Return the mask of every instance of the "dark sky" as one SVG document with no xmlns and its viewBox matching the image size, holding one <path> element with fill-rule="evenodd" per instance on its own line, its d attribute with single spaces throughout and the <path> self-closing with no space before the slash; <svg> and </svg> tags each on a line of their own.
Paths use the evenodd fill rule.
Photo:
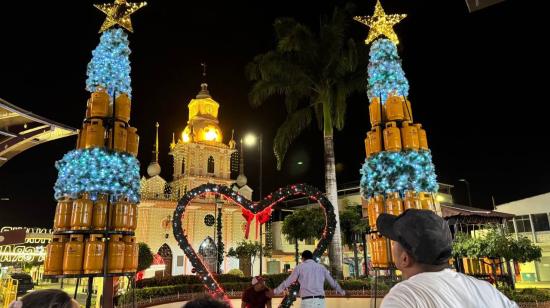
<svg viewBox="0 0 550 308">
<path fill-rule="evenodd" d="M 478 207 L 491 207 L 491 195 L 500 203 L 550 191 L 550 165 L 546 148 L 549 111 L 545 89 L 547 53 L 542 46 L 547 26 L 541 1 L 510 1 L 470 14 L 463 0 L 429 1 L 384 0 L 382 4 L 388 13 L 405 13 L 409 16 L 395 28 L 400 39 L 399 52 L 411 87 L 410 94 L 415 120 L 421 122 L 427 130 L 439 181 L 455 185 L 454 196 L 459 203 L 466 203 L 465 186 L 457 179 L 466 178 L 471 183 L 473 202 Z M 276 172 L 271 140 L 286 115 L 281 98 L 272 99 L 265 107 L 255 110 L 249 107 L 247 95 L 251 85 L 244 76 L 244 66 L 257 54 L 265 52 L 274 46 L 272 23 L 276 17 L 291 16 L 314 28 L 318 25 L 319 15 L 329 13 L 334 5 L 343 5 L 345 1 L 170 1 L 150 0 L 148 6 L 133 16 L 135 33 L 130 35 L 133 99 L 131 123 L 136 126 L 141 137 L 139 157 L 143 171 L 150 162 L 155 120 L 160 122 L 160 160 L 165 178 L 171 179 L 170 157 L 166 153 L 173 132 L 180 133 L 187 121 L 187 103 L 199 90 L 202 60 L 208 63 L 207 79 L 212 96 L 221 104 L 220 119 L 227 140 L 233 127 L 238 135 L 250 130 L 264 134 L 264 193 L 291 182 L 307 182 L 323 188 L 322 137 L 314 127 L 300 137 L 291 148 L 282 171 Z M 47 118 L 76 127 L 81 125 L 88 93 L 84 90 L 86 66 L 99 40 L 98 29 L 105 18 L 89 1 L 3 1 L 0 5 L 0 98 Z M 52 187 L 56 178 L 55 161 L 75 146 L 75 137 L 39 145 L 19 155 L 0 168 L 0 197 L 8 197 L 11 201 L 0 201 L 0 225 L 22 225 L 51 226 L 55 206 Z M 360 180 L 358 171 L 365 157 L 363 139 L 369 127 L 367 98 L 364 93 L 350 99 L 346 127 L 335 135 L 336 160 L 339 165 L 338 180 L 340 184 Z M 246 152 L 246 172 L 251 186 L 255 189 L 257 182 L 258 153 L 251 150 Z M 371 15 L 375 0 L 356 1 L 358 14 Z M 351 36 L 363 41 L 368 29 L 354 22 L 351 27 Z M 299 167 L 297 161 L 306 162 Z"/>
</svg>

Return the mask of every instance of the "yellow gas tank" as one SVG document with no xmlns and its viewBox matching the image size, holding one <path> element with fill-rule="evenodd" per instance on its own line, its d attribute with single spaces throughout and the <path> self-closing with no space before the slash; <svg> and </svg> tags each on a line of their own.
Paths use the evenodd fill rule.
<svg viewBox="0 0 550 308">
<path fill-rule="evenodd" d="M 91 234 L 88 240 L 86 240 L 84 256 L 83 267 L 84 274 L 95 274 L 102 273 L 103 269 L 103 264 L 105 248 L 105 244 L 102 240 L 102 234 Z"/>
<path fill-rule="evenodd" d="M 125 247 L 124 254 L 124 263 L 123 272 L 127 273 L 130 272 L 136 272 L 138 265 L 138 246 L 134 236 L 125 236 L 123 237 Z"/>
<path fill-rule="evenodd" d="M 428 144 L 426 131 L 423 129 L 421 124 L 415 124 L 415 125 L 417 128 L 418 132 L 419 144 L 419 148 L 423 150 L 429 150 Z"/>
<path fill-rule="evenodd" d="M 404 120 L 411 122 L 413 122 L 413 118 L 411 104 L 409 100 L 405 99 L 404 100 L 403 104 L 404 112 Z"/>
<path fill-rule="evenodd" d="M 137 229 L 138 219 L 138 209 L 136 204 L 129 204 L 128 213 L 127 230 L 130 231 L 135 231 L 136 227 Z"/>
<path fill-rule="evenodd" d="M 382 106 L 378 97 L 372 99 L 370 104 L 369 105 L 369 113 L 371 126 L 376 126 L 380 124 L 381 123 L 382 115 Z"/>
<path fill-rule="evenodd" d="M 129 127 L 127 130 L 127 138 L 126 151 L 135 157 L 137 156 L 138 152 L 139 141 L 139 137 L 137 133 L 137 128 L 133 127 Z"/>
<path fill-rule="evenodd" d="M 105 230 L 107 226 L 107 196 L 103 194 L 100 194 L 97 199 L 95 203 L 93 205 L 93 216 L 92 225 L 94 230 Z"/>
<path fill-rule="evenodd" d="M 91 228 L 92 221 L 93 217 L 93 202 L 88 198 L 88 194 L 84 193 L 81 198 L 74 200 L 72 205 L 71 220 L 71 230 L 87 230 Z"/>
<path fill-rule="evenodd" d="M 430 210 L 434 211 L 435 209 L 434 199 L 433 198 L 431 193 L 425 192 L 420 192 L 419 195 L 419 199 L 421 204 L 421 208 L 426 210 Z"/>
<path fill-rule="evenodd" d="M 79 136 L 77 145 L 77 149 L 87 148 L 86 147 L 86 143 L 87 125 L 89 124 L 85 123 L 82 126 L 82 128 L 79 133 Z"/>
<path fill-rule="evenodd" d="M 376 238 L 377 238 L 376 234 L 370 234 L 368 240 L 368 246 L 371 257 L 371 262 L 373 267 L 378 267 L 378 257 L 379 259 L 378 253 L 376 249 Z"/>
<path fill-rule="evenodd" d="M 103 125 L 103 121 L 100 119 L 92 119 L 90 122 L 86 124 L 86 128 L 85 145 L 86 148 L 103 147 L 104 145 L 104 141 L 105 129 Z"/>
<path fill-rule="evenodd" d="M 404 98 L 402 97 L 390 95 L 387 99 L 385 104 L 386 108 L 386 115 L 388 120 L 391 121 L 400 121 L 404 119 L 405 117 L 403 106 L 403 102 Z"/>
<path fill-rule="evenodd" d="M 368 158 L 371 156 L 372 152 L 370 146 L 369 134 L 367 132 L 366 137 L 364 140 L 366 155 L 367 159 Z"/>
<path fill-rule="evenodd" d="M 419 137 L 418 128 L 410 123 L 410 122 L 405 121 L 402 123 L 401 134 L 403 145 L 403 147 L 407 150 L 418 150 L 419 148 Z"/>
<path fill-rule="evenodd" d="M 131 106 L 131 102 L 130 99 L 127 94 L 123 93 L 116 98 L 115 103 L 115 116 L 117 120 L 120 120 L 127 123 L 130 119 Z"/>
<path fill-rule="evenodd" d="M 126 152 L 127 138 L 127 131 L 126 126 L 123 122 L 119 121 L 115 121 L 114 128 L 110 130 L 109 135 L 109 147 L 111 147 L 116 151 L 122 152 Z M 113 130 L 114 132 L 114 144 L 112 139 L 113 137 Z"/>
<path fill-rule="evenodd" d="M 369 203 L 370 208 L 371 206 L 371 214 L 369 217 L 369 223 L 371 230 L 376 230 L 376 221 L 379 215 L 385 212 L 384 199 L 385 198 L 381 195 L 374 195 L 376 196 L 370 198 Z"/>
<path fill-rule="evenodd" d="M 403 203 L 400 197 L 399 193 L 395 192 L 393 193 L 389 193 L 386 198 L 386 213 L 394 215 L 400 215 L 403 211 Z"/>
<path fill-rule="evenodd" d="M 378 250 L 379 258 L 379 267 L 384 268 L 385 268 L 389 267 L 390 263 L 388 251 L 389 248 L 387 239 L 381 236 L 377 238 L 376 243 L 376 249 Z"/>
<path fill-rule="evenodd" d="M 421 209 L 421 204 L 419 199 L 414 191 L 406 191 L 405 194 L 404 203 L 403 201 L 404 206 L 404 210 L 411 209 Z"/>
<path fill-rule="evenodd" d="M 369 138 L 371 154 L 375 154 L 380 152 L 383 150 L 382 143 L 383 143 L 382 138 L 382 133 L 380 129 L 381 128 L 377 126 L 370 129 L 372 130 L 368 132 L 368 138 Z"/>
<path fill-rule="evenodd" d="M 54 229 L 57 231 L 63 231 L 71 229 L 71 216 L 73 204 L 73 200 L 69 198 L 63 198 L 57 203 L 55 215 L 54 220 Z"/>
<path fill-rule="evenodd" d="M 111 226 L 112 229 L 118 231 L 128 231 L 130 226 L 129 221 L 130 207 L 130 203 L 124 200 L 120 200 L 110 206 L 112 210 L 111 219 L 112 219 Z"/>
<path fill-rule="evenodd" d="M 111 238 L 109 242 L 108 269 L 108 273 L 121 273 L 123 269 L 124 265 L 124 255 L 125 245 L 123 241 L 122 235 L 111 235 Z"/>
<path fill-rule="evenodd" d="M 104 88 L 98 87 L 96 91 L 92 93 L 89 101 L 90 117 L 107 117 L 109 114 L 109 96 Z"/>
<path fill-rule="evenodd" d="M 362 208 L 362 218 L 368 218 L 370 216 L 369 207 L 369 200 L 362 197 L 361 196 Z"/>
<path fill-rule="evenodd" d="M 400 130 L 397 126 L 396 122 L 388 122 L 387 124 L 386 122 L 386 127 L 384 130 L 384 146 L 385 150 L 390 151 L 400 151 L 401 149 L 401 141 Z"/>
<path fill-rule="evenodd" d="M 65 244 L 67 239 L 65 236 L 59 235 L 54 235 L 51 242 L 47 245 L 46 252 L 46 257 L 44 263 L 44 275 L 59 275 L 63 274 L 63 264 Z"/>
<path fill-rule="evenodd" d="M 65 248 L 63 262 L 63 274 L 68 275 L 74 275 L 82 273 L 84 245 L 83 239 L 83 235 L 71 235 L 69 242 L 65 244 Z"/>
</svg>

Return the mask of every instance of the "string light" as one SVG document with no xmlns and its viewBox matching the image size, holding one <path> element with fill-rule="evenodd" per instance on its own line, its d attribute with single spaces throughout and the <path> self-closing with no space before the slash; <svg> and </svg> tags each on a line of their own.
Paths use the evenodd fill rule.
<svg viewBox="0 0 550 308">
<path fill-rule="evenodd" d="M 172 223 L 174 237 L 188 258 L 196 273 L 199 277 L 203 277 L 204 285 L 209 292 L 213 297 L 223 299 L 230 302 L 224 290 L 201 260 L 189 242 L 183 231 L 182 223 L 185 210 L 192 200 L 205 194 L 213 193 L 226 199 L 244 208 L 249 209 L 254 214 L 258 214 L 291 196 L 302 195 L 317 201 L 324 210 L 326 221 L 325 228 L 316 248 L 313 253 L 315 260 L 319 260 L 328 247 L 332 239 L 336 225 L 336 218 L 334 212 L 334 207 L 321 191 L 311 186 L 303 184 L 298 184 L 279 189 L 257 203 L 253 202 L 233 191 L 230 187 L 208 183 L 197 187 L 186 193 L 179 201 L 173 216 Z M 286 308 L 291 307 L 296 298 L 299 288 L 299 284 L 295 283 L 289 287 L 289 293 L 283 299 L 279 307 Z"/>
<path fill-rule="evenodd" d="M 139 202 L 140 179 L 139 174 L 139 162 L 134 156 L 124 153 L 108 151 L 102 148 L 95 148 L 91 149 L 79 149 L 71 151 L 65 154 L 62 159 L 56 162 L 55 165 L 58 170 L 58 178 L 54 186 L 55 198 L 60 199 L 64 197 L 77 198 L 82 192 L 88 192 L 94 200 L 98 194 L 109 194 L 114 202 L 121 197 L 127 197 L 130 202 L 136 203 Z"/>
<path fill-rule="evenodd" d="M 385 36 L 397 45 L 399 41 L 397 36 L 393 29 L 393 26 L 398 23 L 408 15 L 404 14 L 395 14 L 387 15 L 384 10 L 379 0 L 378 0 L 375 6 L 375 10 L 373 16 L 357 16 L 353 19 L 364 24 L 370 28 L 365 44 L 369 45 L 368 44 L 380 36 Z"/>
<path fill-rule="evenodd" d="M 87 70 L 86 90 L 93 93 L 100 86 L 106 88 L 109 94 L 119 93 L 126 93 L 131 99 L 131 82 L 130 73 L 131 69 L 130 65 L 129 56 L 131 52 L 129 46 L 128 35 L 121 29 L 111 29 L 106 31 L 101 35 L 100 42 L 94 51 L 92 51 L 92 58 L 88 65 Z"/>
<path fill-rule="evenodd" d="M 381 104 L 385 103 L 388 96 L 391 95 L 408 96 L 409 89 L 409 85 L 404 72 L 401 66 L 401 61 L 398 54 L 397 49 L 394 43 L 387 39 L 379 39 L 372 44 L 369 54 L 370 58 L 368 68 L 368 89 L 367 93 L 370 100 L 377 98 L 381 98 Z"/>
<path fill-rule="evenodd" d="M 360 172 L 362 175 L 360 184 L 362 196 L 367 199 L 375 194 L 379 194 L 384 195 L 391 192 L 399 192 L 402 196 L 406 190 L 411 190 L 419 192 L 437 192 L 438 188 L 435 171 L 430 151 L 423 151 L 383 152 L 377 153 L 366 160 Z"/>
</svg>

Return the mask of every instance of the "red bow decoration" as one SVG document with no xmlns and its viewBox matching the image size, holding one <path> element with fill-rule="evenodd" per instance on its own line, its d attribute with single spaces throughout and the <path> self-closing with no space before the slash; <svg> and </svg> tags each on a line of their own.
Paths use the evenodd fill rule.
<svg viewBox="0 0 550 308">
<path fill-rule="evenodd" d="M 242 214 L 246 221 L 245 237 L 247 240 L 249 236 L 250 226 L 250 225 L 255 216 L 251 211 L 243 207 L 241 208 Z"/>
</svg>

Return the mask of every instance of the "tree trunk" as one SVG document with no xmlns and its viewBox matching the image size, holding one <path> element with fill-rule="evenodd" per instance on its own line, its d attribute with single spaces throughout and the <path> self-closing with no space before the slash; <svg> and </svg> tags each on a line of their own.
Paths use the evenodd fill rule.
<svg viewBox="0 0 550 308">
<path fill-rule="evenodd" d="M 298 239 L 295 239 L 295 260 L 297 266 L 299 262 L 299 248 Z"/>
<path fill-rule="evenodd" d="M 513 273 L 512 272 L 510 264 L 511 260 L 506 260 L 506 264 L 507 270 L 509 276 L 510 286 L 512 290 L 515 290 L 515 278 Z"/>
<path fill-rule="evenodd" d="M 354 261 L 355 265 L 355 278 L 359 278 L 360 275 L 359 268 L 358 251 L 357 247 L 356 234 L 353 234 L 354 237 L 353 242 Z"/>
<path fill-rule="evenodd" d="M 368 277 L 368 263 L 367 244 L 367 239 L 366 241 L 367 234 L 363 232 L 362 237 L 363 248 L 364 266 L 364 276 L 367 277 Z"/>
<path fill-rule="evenodd" d="M 329 201 L 333 204 L 336 224 L 332 241 L 329 250 L 329 256 L 331 272 L 335 278 L 339 279 L 343 278 L 342 259 L 342 249 L 340 225 L 337 191 L 337 186 L 335 166 L 334 144 L 333 141 L 332 127 L 330 127 L 330 132 L 327 132 L 327 127 L 325 126 L 324 142 L 325 174 L 325 181 L 326 195 Z"/>
</svg>

